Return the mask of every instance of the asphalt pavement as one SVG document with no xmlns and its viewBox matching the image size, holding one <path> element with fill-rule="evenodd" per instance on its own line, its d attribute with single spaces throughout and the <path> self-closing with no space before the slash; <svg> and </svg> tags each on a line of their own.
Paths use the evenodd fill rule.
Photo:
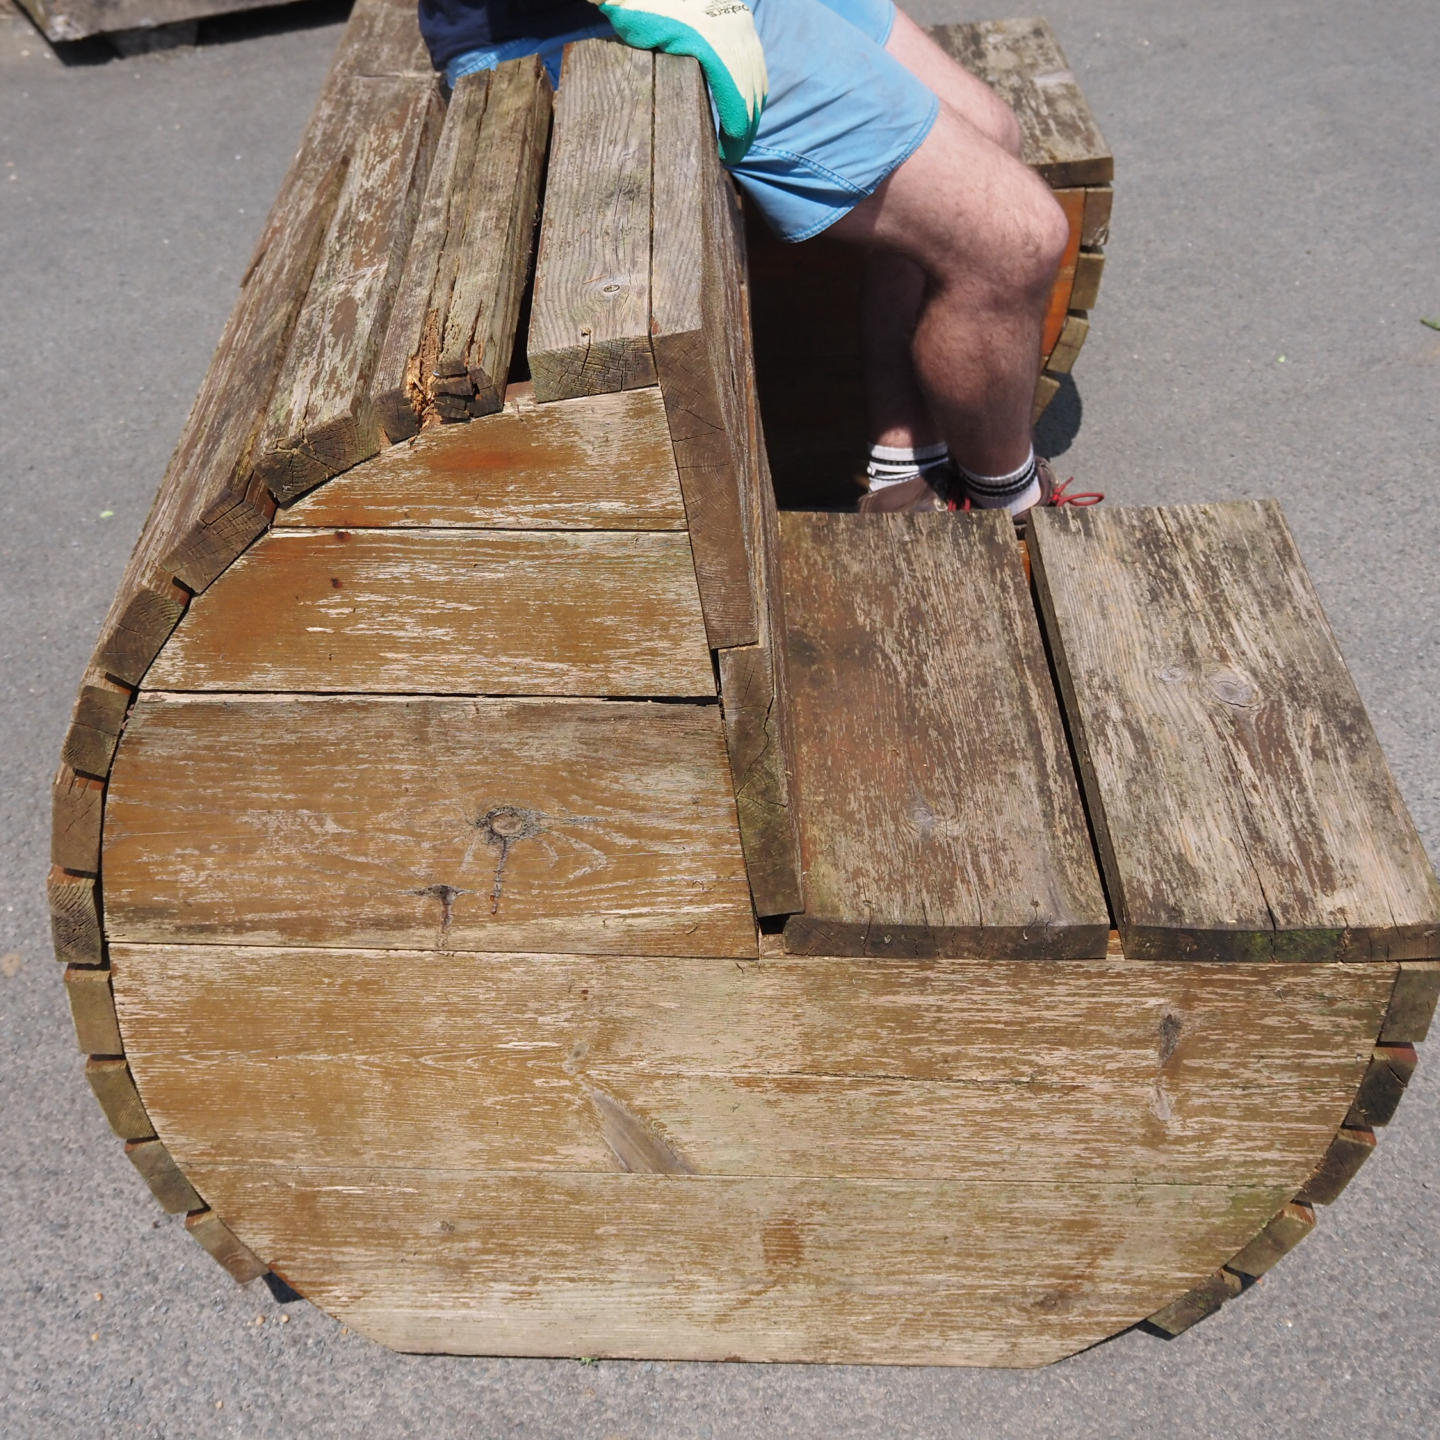
<svg viewBox="0 0 1440 1440">
<path fill-rule="evenodd" d="M 1376 1155 L 1302 1248 L 1225 1311 L 1170 1344 L 1136 1331 L 1039 1372 L 418 1358 L 387 1353 L 300 1301 L 237 1287 L 152 1203 L 84 1084 L 44 911 L 49 782 L 81 670 L 327 68 L 343 11 L 313 3 L 202 27 L 200 44 L 120 58 L 101 42 L 60 57 L 21 17 L 0 7 L 0 747 L 0 1108 L 9 1147 L 0 1197 L 0 1434 L 7 1436 L 500 1436 L 627 1440 L 643 1437 L 889 1437 L 1424 1436 L 1440 1435 L 1440 1069 L 1428 1056 Z M 1065 473 L 1130 504 L 1278 496 L 1432 857 L 1440 856 L 1440 618 L 1437 601 L 1440 332 L 1421 323 L 1440 318 L 1440 31 L 1432 1 L 1052 0 L 1046 9 L 1116 154 L 1117 197 L 1108 266 L 1088 345 L 1043 434 Z M 922 20 L 975 18 L 951 3 L 915 5 Z"/>
</svg>

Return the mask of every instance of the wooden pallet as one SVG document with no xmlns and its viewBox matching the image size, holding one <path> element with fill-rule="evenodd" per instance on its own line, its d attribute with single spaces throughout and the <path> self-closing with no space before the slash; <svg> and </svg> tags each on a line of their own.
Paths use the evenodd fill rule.
<svg viewBox="0 0 1440 1440">
<path fill-rule="evenodd" d="M 1041 1365 L 1146 1319 L 1173 1334 L 1277 1261 L 1353 1174 L 1396 1107 L 1440 989 L 1440 893 L 1275 506 L 1042 515 L 1030 540 L 1035 582 L 1000 518 L 777 514 L 761 432 L 741 223 L 694 64 L 593 41 L 571 49 L 553 118 L 543 70 L 522 60 L 440 95 L 402 0 L 361 0 L 85 676 L 56 784 L 51 912 L 89 1082 L 145 1182 L 238 1281 L 271 1271 L 353 1327 L 402 1350 Z"/>
</svg>

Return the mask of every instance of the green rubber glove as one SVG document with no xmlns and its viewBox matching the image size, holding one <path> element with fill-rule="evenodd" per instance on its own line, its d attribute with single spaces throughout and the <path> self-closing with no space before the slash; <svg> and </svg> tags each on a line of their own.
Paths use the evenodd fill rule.
<svg viewBox="0 0 1440 1440">
<path fill-rule="evenodd" d="M 635 48 L 693 56 L 698 60 L 707 79 L 721 128 L 720 151 L 727 163 L 740 161 L 752 145 L 769 88 L 765 60 L 750 9 L 740 0 L 594 0 L 623 42 Z"/>
</svg>

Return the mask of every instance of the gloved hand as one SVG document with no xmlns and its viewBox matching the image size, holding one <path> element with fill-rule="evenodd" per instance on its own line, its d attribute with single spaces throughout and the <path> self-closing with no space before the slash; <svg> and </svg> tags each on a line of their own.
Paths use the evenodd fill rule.
<svg viewBox="0 0 1440 1440">
<path fill-rule="evenodd" d="M 720 122 L 722 156 L 727 162 L 737 163 L 752 145 L 769 88 L 765 60 L 750 9 L 740 0 L 594 0 L 623 42 L 635 48 L 693 56 L 701 63 Z"/>
</svg>

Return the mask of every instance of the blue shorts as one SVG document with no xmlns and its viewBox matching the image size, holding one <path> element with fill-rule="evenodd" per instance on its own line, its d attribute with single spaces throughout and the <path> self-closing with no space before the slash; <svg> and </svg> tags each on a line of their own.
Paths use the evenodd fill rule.
<svg viewBox="0 0 1440 1440">
<path fill-rule="evenodd" d="M 755 143 L 742 162 L 728 168 L 780 238 L 794 242 L 813 237 L 847 213 L 917 149 L 929 133 L 939 109 L 938 97 L 884 50 L 896 15 L 893 0 L 750 0 L 766 58 L 770 90 Z M 460 55 L 446 69 L 447 82 L 518 56 L 539 53 L 554 77 L 566 42 L 613 32 L 604 20 L 592 27 L 547 39 L 517 40 Z"/>
</svg>

